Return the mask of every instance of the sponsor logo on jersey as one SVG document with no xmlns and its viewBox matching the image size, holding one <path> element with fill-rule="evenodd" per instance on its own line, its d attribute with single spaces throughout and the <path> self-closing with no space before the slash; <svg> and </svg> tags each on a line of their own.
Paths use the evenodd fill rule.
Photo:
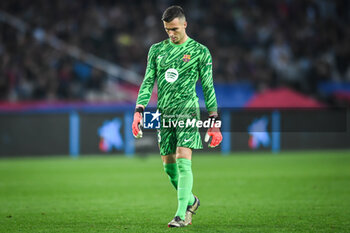
<svg viewBox="0 0 350 233">
<path fill-rule="evenodd" d="M 184 55 L 182 60 L 185 62 L 189 62 L 191 58 L 191 55 Z"/>
<path fill-rule="evenodd" d="M 166 81 L 170 82 L 171 83 L 175 82 L 178 78 L 178 71 L 175 69 L 171 68 L 167 70 L 165 74 L 165 77 Z"/>
</svg>

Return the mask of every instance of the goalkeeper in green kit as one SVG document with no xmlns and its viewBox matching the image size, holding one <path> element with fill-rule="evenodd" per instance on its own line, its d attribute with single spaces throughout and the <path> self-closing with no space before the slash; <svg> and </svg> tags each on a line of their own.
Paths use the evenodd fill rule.
<svg viewBox="0 0 350 233">
<path fill-rule="evenodd" d="M 178 6 L 170 6 L 163 14 L 162 20 L 169 39 L 152 45 L 149 51 L 145 76 L 138 95 L 132 128 L 133 135 L 137 138 L 143 137 L 140 126 L 144 110 L 150 99 L 155 81 L 157 80 L 158 94 L 158 102 L 157 107 L 161 115 L 161 119 L 176 122 L 190 118 L 200 121 L 198 98 L 195 91 L 196 81 L 200 78 L 205 99 L 206 108 L 209 114 L 210 122 L 218 123 L 217 105 L 212 75 L 212 60 L 208 48 L 187 36 L 186 31 L 187 23 L 183 9 Z M 163 162 L 164 168 L 177 192 L 178 206 L 174 219 L 168 223 L 168 227 L 183 227 L 192 223 L 192 216 L 198 208 L 200 204 L 199 198 L 192 194 L 193 178 L 191 165 L 192 149 L 202 149 L 201 137 L 197 128 L 190 125 L 172 124 L 166 126 L 162 125 L 158 131 L 158 140 L 160 152 Z M 211 138 L 209 147 L 216 147 L 222 142 L 222 135 L 219 128 L 211 124 L 206 135 L 206 142 Z"/>
</svg>

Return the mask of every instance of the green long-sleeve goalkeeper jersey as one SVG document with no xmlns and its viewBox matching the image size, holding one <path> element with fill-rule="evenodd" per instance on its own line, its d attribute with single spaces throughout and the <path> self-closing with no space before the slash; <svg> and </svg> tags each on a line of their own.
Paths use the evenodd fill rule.
<svg viewBox="0 0 350 233">
<path fill-rule="evenodd" d="M 208 112 L 213 111 L 217 111 L 217 102 L 213 85 L 212 70 L 212 59 L 208 48 L 192 39 L 188 38 L 185 42 L 179 45 L 173 43 L 168 39 L 152 45 L 149 51 L 146 71 L 144 79 L 139 91 L 137 102 L 136 104 L 147 106 L 151 96 L 155 80 L 157 80 L 158 96 L 158 109 L 176 109 L 183 110 L 188 107 L 198 106 L 198 99 L 195 88 L 198 78 L 200 78 L 204 94 L 206 107 Z"/>
</svg>

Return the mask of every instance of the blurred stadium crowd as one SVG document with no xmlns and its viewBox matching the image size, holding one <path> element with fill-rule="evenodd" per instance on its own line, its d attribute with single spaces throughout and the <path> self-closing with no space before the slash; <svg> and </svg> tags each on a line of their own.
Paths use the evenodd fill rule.
<svg viewBox="0 0 350 233">
<path fill-rule="evenodd" d="M 0 2 L 0 10 L 8 13 L 24 21 L 31 28 L 25 32 L 21 32 L 4 22 L 0 22 L 0 100 L 10 101 L 25 100 L 77 100 L 104 99 L 104 94 L 110 92 L 109 76 L 104 72 L 92 67 L 45 43 L 43 39 L 45 33 L 56 36 L 66 43 L 138 73 L 142 79 L 145 70 L 147 53 L 150 45 L 166 38 L 161 19 L 162 12 L 170 5 L 177 4 L 183 7 L 187 15 L 189 36 L 206 45 L 211 51 L 213 58 L 215 83 L 224 83 L 251 82 L 258 91 L 266 88 L 287 85 L 303 92 L 317 96 L 317 84 L 322 81 L 350 81 L 350 3 L 346 0 L 283 0 L 279 1 L 267 0 L 223 0 L 171 1 L 163 0 L 143 1 L 53 0 L 5 0 Z"/>
</svg>

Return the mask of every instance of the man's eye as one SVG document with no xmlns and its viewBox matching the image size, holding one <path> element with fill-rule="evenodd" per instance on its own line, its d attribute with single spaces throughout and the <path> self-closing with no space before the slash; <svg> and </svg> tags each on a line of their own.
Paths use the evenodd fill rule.
<svg viewBox="0 0 350 233">
<path fill-rule="evenodd" d="M 177 27 L 176 29 L 164 29 L 168 32 L 171 31 L 175 31 L 173 32 L 177 31 Z"/>
</svg>

